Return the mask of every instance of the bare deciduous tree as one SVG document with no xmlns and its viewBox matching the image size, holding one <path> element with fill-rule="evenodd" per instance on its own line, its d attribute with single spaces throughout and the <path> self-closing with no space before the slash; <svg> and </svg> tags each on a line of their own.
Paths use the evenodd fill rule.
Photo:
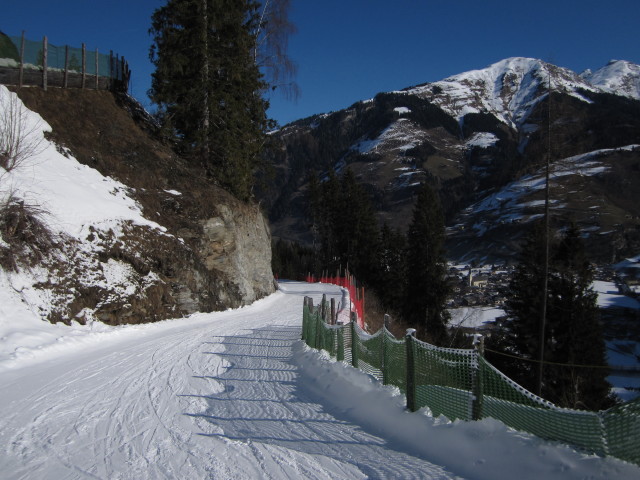
<svg viewBox="0 0 640 480">
<path fill-rule="evenodd" d="M 30 113 L 15 93 L 10 92 L 5 86 L 0 86 L 0 267 L 14 271 L 19 263 L 27 264 L 37 261 L 52 244 L 53 238 L 42 218 L 46 212 L 40 205 L 27 203 L 17 190 L 11 186 L 11 172 L 28 164 L 35 156 L 44 151 L 47 144 L 42 134 L 43 124 L 29 117 Z"/>
<path fill-rule="evenodd" d="M 278 89 L 287 99 L 297 100 L 299 93 L 299 88 L 293 79 L 297 71 L 297 67 L 287 54 L 289 36 L 297 31 L 295 27 L 289 20 L 288 16 L 291 0 L 264 0 L 261 7 L 260 21 L 258 23 L 258 27 L 254 34 L 256 38 L 256 43 L 254 53 L 254 58 L 256 62 L 266 75 L 267 83 L 274 89 Z"/>
<path fill-rule="evenodd" d="M 42 125 L 38 122 L 29 121 L 29 112 L 15 93 L 2 88 L 0 92 L 0 166 L 7 172 L 19 167 L 27 161 L 42 152 L 46 145 L 42 133 Z"/>
</svg>

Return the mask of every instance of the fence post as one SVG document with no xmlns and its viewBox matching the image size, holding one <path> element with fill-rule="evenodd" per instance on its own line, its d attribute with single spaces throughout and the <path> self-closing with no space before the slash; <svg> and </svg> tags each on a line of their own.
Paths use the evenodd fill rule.
<svg viewBox="0 0 640 480">
<path fill-rule="evenodd" d="M 95 76 L 96 74 L 95 83 L 95 89 L 98 90 L 99 88 L 99 53 L 98 48 L 96 48 L 95 57 Z"/>
<path fill-rule="evenodd" d="M 346 327 L 343 325 L 337 328 L 338 341 L 336 359 L 337 357 L 337 361 L 344 361 L 344 353 L 345 348 L 344 335 L 344 331 Z"/>
<path fill-rule="evenodd" d="M 23 29 L 22 33 L 21 44 L 20 58 L 19 77 L 19 88 L 22 88 L 23 84 L 24 66 L 24 59 L 25 37 L 25 32 Z"/>
<path fill-rule="evenodd" d="M 313 299 L 310 299 L 310 301 L 312 316 L 311 314 L 315 334 L 313 339 L 314 343 L 313 347 L 317 349 L 321 349 L 322 347 L 320 340 L 321 338 L 321 331 L 322 325 L 320 313 L 321 311 L 321 305 L 314 307 L 313 303 Z"/>
<path fill-rule="evenodd" d="M 316 349 L 316 345 L 317 331 L 316 333 L 317 326 L 315 321 L 314 314 L 313 309 L 314 311 L 313 299 L 309 296 L 307 305 L 309 312 L 309 323 L 312 335 L 309 335 L 309 338 L 306 339 L 309 346 Z"/>
<path fill-rule="evenodd" d="M 303 299 L 303 320 L 301 338 L 306 344 L 305 333 L 308 323 L 308 317 L 307 308 L 308 298 L 306 295 Z"/>
<path fill-rule="evenodd" d="M 48 43 L 47 38 L 48 37 L 44 36 L 43 41 L 43 75 L 42 79 L 43 83 L 43 90 L 46 91 L 47 89 L 47 67 L 48 47 Z"/>
<path fill-rule="evenodd" d="M 474 335 L 473 345 L 475 350 L 475 355 L 476 365 L 474 369 L 473 382 L 472 420 L 478 420 L 482 419 L 483 395 L 482 369 L 481 362 L 484 356 L 484 337 L 481 335 Z"/>
<path fill-rule="evenodd" d="M 387 383 L 387 367 L 386 363 L 387 335 L 389 320 L 390 318 L 388 314 L 384 314 L 384 321 L 382 334 L 381 347 L 381 361 L 382 381 L 385 386 Z"/>
<path fill-rule="evenodd" d="M 69 46 L 65 44 L 65 65 L 63 79 L 63 88 L 67 89 L 68 85 L 68 72 L 69 52 Z"/>
<path fill-rule="evenodd" d="M 330 307 L 331 325 L 336 325 L 337 321 L 336 320 L 336 311 L 335 298 L 331 298 L 330 301 Z"/>
<path fill-rule="evenodd" d="M 326 324 L 327 312 L 327 305 L 326 294 L 323 294 L 320 309 L 320 314 L 322 319 Z"/>
<path fill-rule="evenodd" d="M 352 361 L 352 365 L 354 368 L 358 368 L 358 350 L 359 338 L 357 332 L 357 316 L 355 312 L 351 312 L 351 320 L 350 324 L 351 330 L 351 343 Z"/>
<path fill-rule="evenodd" d="M 86 80 L 86 46 L 83 42 L 82 45 L 82 73 L 81 88 L 83 89 L 85 88 Z"/>
<path fill-rule="evenodd" d="M 406 356 L 406 395 L 407 409 L 413 412 L 417 411 L 416 398 L 415 365 L 414 345 L 416 329 L 410 328 L 406 330 L 405 340 Z"/>
</svg>

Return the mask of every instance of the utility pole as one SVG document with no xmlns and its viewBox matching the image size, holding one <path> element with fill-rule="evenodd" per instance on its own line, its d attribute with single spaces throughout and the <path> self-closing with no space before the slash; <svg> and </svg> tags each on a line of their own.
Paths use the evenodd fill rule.
<svg viewBox="0 0 640 480">
<path fill-rule="evenodd" d="M 545 341 L 548 289 L 549 261 L 549 228 L 550 174 L 551 140 L 551 74 L 548 69 L 548 145 L 546 158 L 545 181 L 545 199 L 544 222 L 544 243 L 543 280 L 541 313 L 539 329 L 539 348 L 537 388 L 536 392 L 538 396 L 542 396 L 542 389 L 544 365 Z"/>
</svg>

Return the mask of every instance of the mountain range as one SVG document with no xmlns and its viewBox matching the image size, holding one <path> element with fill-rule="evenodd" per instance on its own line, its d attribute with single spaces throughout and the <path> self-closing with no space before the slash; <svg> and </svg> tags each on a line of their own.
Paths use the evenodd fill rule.
<svg viewBox="0 0 640 480">
<path fill-rule="evenodd" d="M 575 72 L 534 58 L 507 58 L 485 68 L 455 75 L 443 80 L 380 94 L 339 111 L 315 115 L 286 125 L 271 135 L 275 147 L 268 157 L 272 177 L 258 194 L 269 215 L 274 237 L 311 244 L 313 237 L 308 219 L 307 180 L 313 170 L 321 178 L 331 170 L 351 169 L 370 195 L 380 222 L 404 231 L 410 221 L 417 187 L 427 181 L 439 194 L 447 224 L 447 256 L 452 260 L 468 262 L 511 262 L 529 225 L 543 214 L 546 160 L 550 163 L 550 208 L 552 225 L 560 231 L 573 222 L 581 229 L 593 261 L 607 262 L 638 253 L 640 246 L 640 66 L 618 59 L 595 71 Z"/>
</svg>

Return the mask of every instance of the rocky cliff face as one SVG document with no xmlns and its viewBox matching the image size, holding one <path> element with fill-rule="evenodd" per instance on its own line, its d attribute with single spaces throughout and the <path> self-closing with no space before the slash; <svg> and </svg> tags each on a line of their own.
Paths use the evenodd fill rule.
<svg viewBox="0 0 640 480">
<path fill-rule="evenodd" d="M 269 227 L 261 211 L 255 205 L 250 208 L 233 210 L 229 205 L 220 205 L 217 209 L 217 215 L 202 221 L 203 234 L 201 240 L 200 254 L 208 271 L 219 273 L 233 279 L 239 295 L 243 302 L 247 303 L 258 299 L 273 291 L 273 276 L 271 270 L 270 234 Z M 228 301 L 234 300 L 229 296 Z"/>
<path fill-rule="evenodd" d="M 138 105 L 128 97 L 115 97 L 109 92 L 53 89 L 24 88 L 17 93 L 27 107 L 40 115 L 50 127 L 47 138 L 52 146 L 39 156 L 33 167 L 36 176 L 60 175 L 51 184 L 49 205 L 45 205 L 39 221 L 52 227 L 48 241 L 28 246 L 19 238 L 3 231 L 0 243 L 0 260 L 22 298 L 48 320 L 66 322 L 99 320 L 109 324 L 140 323 L 187 315 L 196 312 L 233 308 L 250 303 L 273 292 L 270 232 L 265 218 L 257 205 L 239 201 L 220 188 L 196 166 L 175 155 L 168 146 L 159 141 L 152 121 Z M 57 206 L 66 194 L 74 196 L 76 205 Z M 105 210 L 118 211 L 114 202 L 124 205 L 123 213 L 109 215 Z M 56 190 L 62 182 L 69 182 L 68 192 Z M 73 213 L 75 207 L 83 211 L 82 215 Z M 17 179 L 20 171 L 8 173 Z"/>
</svg>

